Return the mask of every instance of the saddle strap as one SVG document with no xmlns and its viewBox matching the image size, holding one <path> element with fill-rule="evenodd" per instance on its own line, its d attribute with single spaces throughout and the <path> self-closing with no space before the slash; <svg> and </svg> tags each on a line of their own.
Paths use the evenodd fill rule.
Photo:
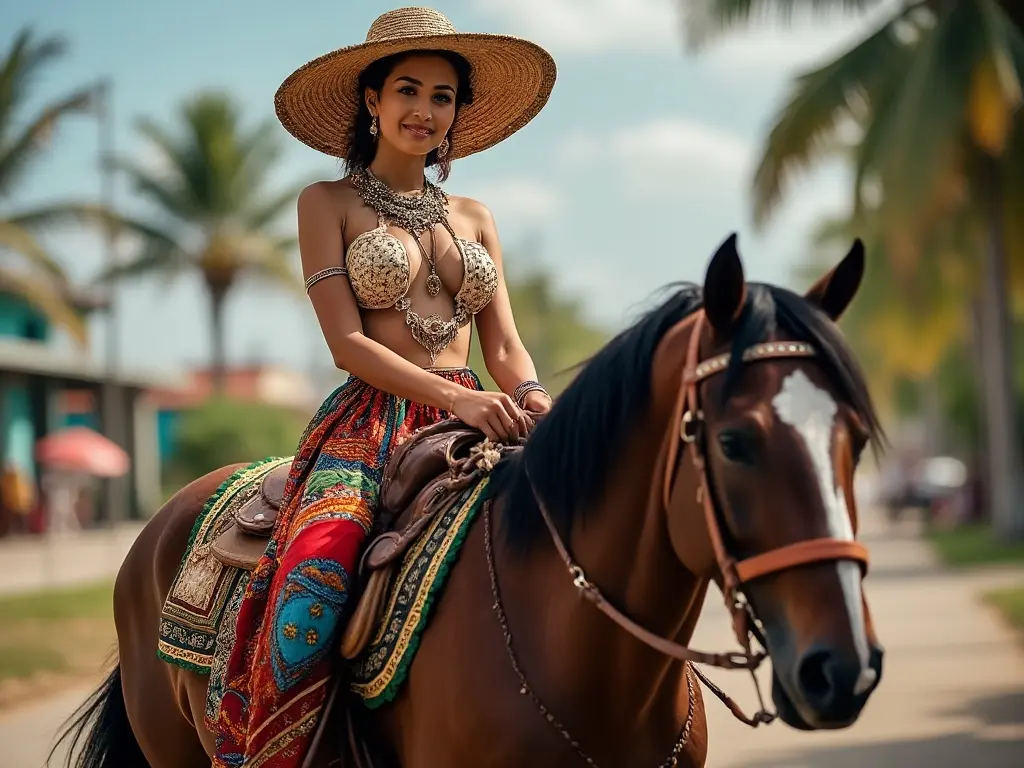
<svg viewBox="0 0 1024 768">
<path fill-rule="evenodd" d="M 320 713 L 318 722 L 308 750 L 300 768 L 312 768 L 318 757 L 319 748 L 331 713 L 344 685 L 344 675 L 340 673 L 335 673 L 332 680 L 330 692 Z M 353 707 L 350 702 L 346 707 L 345 727 L 348 744 L 349 752 L 354 768 L 376 768 L 364 739 L 357 730 L 353 715 Z"/>
<path fill-rule="evenodd" d="M 331 683 L 331 687 L 324 705 L 321 709 L 318 722 L 305 757 L 300 768 L 312 768 L 317 755 L 329 715 L 339 694 L 343 678 L 341 674 L 335 674 Z"/>
<path fill-rule="evenodd" d="M 594 604 L 598 609 L 631 635 L 656 650 L 670 657 L 689 662 L 705 664 L 725 669 L 755 669 L 764 657 L 763 653 L 753 653 L 749 655 L 743 651 L 719 653 L 711 653 L 692 649 L 656 635 L 638 624 L 621 612 L 604 597 L 600 590 L 587 580 L 581 569 L 569 560 L 569 566 L 575 577 L 573 582 L 581 591 L 584 597 Z"/>
</svg>

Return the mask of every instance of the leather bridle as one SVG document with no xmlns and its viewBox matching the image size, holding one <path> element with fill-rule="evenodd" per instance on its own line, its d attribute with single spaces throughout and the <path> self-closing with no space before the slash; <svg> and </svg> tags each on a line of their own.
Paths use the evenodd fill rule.
<svg viewBox="0 0 1024 768">
<path fill-rule="evenodd" d="M 869 559 L 867 549 L 859 542 L 826 537 L 799 541 L 744 559 L 735 559 L 726 548 L 710 487 L 702 432 L 703 416 L 700 406 L 700 384 L 728 368 L 731 354 L 725 353 L 700 362 L 700 343 L 705 317 L 702 310 L 695 316 L 679 391 L 673 411 L 673 423 L 678 425 L 678 437 L 670 440 L 661 497 L 666 511 L 676 482 L 679 453 L 688 449 L 698 478 L 697 497 L 702 507 L 717 566 L 721 590 L 731 616 L 734 634 L 743 650 L 739 652 L 711 653 L 694 650 L 654 634 L 638 624 L 614 607 L 588 578 L 569 552 L 532 480 L 531 485 L 541 514 L 559 554 L 580 593 L 623 629 L 652 648 L 668 656 L 688 662 L 704 664 L 725 669 L 746 669 L 751 671 L 761 708 L 753 717 L 746 716 L 736 704 L 696 668 L 699 677 L 729 708 L 737 718 L 753 727 L 774 721 L 776 715 L 766 711 L 758 680 L 754 673 L 766 657 L 766 652 L 751 650 L 751 637 L 761 637 L 752 609 L 743 591 L 744 585 L 761 577 L 802 565 L 824 561 L 851 560 L 858 562 L 866 573 Z M 780 341 L 755 344 L 742 354 L 745 364 L 765 360 L 814 357 L 816 353 L 810 344 Z"/>
</svg>

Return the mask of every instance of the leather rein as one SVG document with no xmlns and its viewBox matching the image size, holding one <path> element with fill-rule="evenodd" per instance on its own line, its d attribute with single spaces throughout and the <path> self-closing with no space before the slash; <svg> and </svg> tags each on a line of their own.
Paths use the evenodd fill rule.
<svg viewBox="0 0 1024 768">
<path fill-rule="evenodd" d="M 705 664 L 724 669 L 745 669 L 751 671 L 761 710 L 749 718 L 737 704 L 695 667 L 694 672 L 739 720 L 752 727 L 773 722 L 777 714 L 767 712 L 755 671 L 767 656 L 767 652 L 751 650 L 751 638 L 756 637 L 765 645 L 749 602 L 743 592 L 744 585 L 758 578 L 805 564 L 843 559 L 857 561 L 865 572 L 869 561 L 867 549 L 860 542 L 826 538 L 803 540 L 739 561 L 727 552 L 710 488 L 702 434 L 703 414 L 700 408 L 699 388 L 703 382 L 727 369 L 732 354 L 725 353 L 700 362 L 699 349 L 705 316 L 702 310 L 695 318 L 680 386 L 673 411 L 673 423 L 678 425 L 678 435 L 671 438 L 662 487 L 662 502 L 667 514 L 672 491 L 677 480 L 676 466 L 680 453 L 688 448 L 698 477 L 697 500 L 701 504 L 721 580 L 719 584 L 732 620 L 733 632 L 742 649 L 736 652 L 712 653 L 695 650 L 654 634 L 618 610 L 587 577 L 582 567 L 574 560 L 531 479 L 530 484 L 540 512 L 556 548 L 579 592 L 625 631 L 662 654 L 687 662 Z M 811 345 L 800 342 L 768 342 L 752 346 L 743 353 L 744 363 L 766 360 L 813 357 L 816 353 Z"/>
</svg>

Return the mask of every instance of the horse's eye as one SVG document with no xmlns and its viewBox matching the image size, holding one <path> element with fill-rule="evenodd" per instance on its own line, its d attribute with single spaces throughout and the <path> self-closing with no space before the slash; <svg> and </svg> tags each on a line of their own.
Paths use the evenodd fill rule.
<svg viewBox="0 0 1024 768">
<path fill-rule="evenodd" d="M 736 430 L 724 430 L 718 434 L 718 442 L 723 455 L 728 461 L 750 465 L 754 463 L 756 448 L 755 441 L 751 435 L 744 431 Z"/>
</svg>

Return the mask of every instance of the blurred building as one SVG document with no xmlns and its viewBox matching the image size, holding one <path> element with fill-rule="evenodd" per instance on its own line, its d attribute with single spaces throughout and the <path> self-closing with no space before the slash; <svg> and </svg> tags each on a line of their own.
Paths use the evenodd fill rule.
<svg viewBox="0 0 1024 768">
<path fill-rule="evenodd" d="M 270 363 L 254 363 L 247 365 L 229 367 L 225 372 L 225 397 L 232 400 L 270 405 L 293 410 L 304 418 L 311 418 L 320 404 L 316 385 L 302 372 Z M 178 426 L 185 412 L 202 404 L 214 395 L 212 371 L 208 368 L 198 368 L 187 372 L 181 385 L 173 387 L 154 387 L 145 393 L 145 402 L 156 413 L 161 461 L 168 461 L 175 453 Z"/>
<path fill-rule="evenodd" d="M 53 342 L 53 334 L 48 319 L 20 296 L 0 290 L 0 453 L 5 467 L 20 474 L 40 492 L 41 470 L 36 461 L 35 449 L 38 439 L 68 425 L 82 424 L 105 434 L 128 452 L 132 463 L 128 476 L 103 482 L 90 517 L 93 521 L 113 521 L 142 518 L 151 514 L 159 503 L 159 460 L 155 414 L 142 396 L 156 385 L 173 385 L 172 378 L 152 371 L 127 371 L 112 379 L 85 351 L 62 351 Z M 69 403 L 79 405 L 68 411 Z"/>
</svg>

